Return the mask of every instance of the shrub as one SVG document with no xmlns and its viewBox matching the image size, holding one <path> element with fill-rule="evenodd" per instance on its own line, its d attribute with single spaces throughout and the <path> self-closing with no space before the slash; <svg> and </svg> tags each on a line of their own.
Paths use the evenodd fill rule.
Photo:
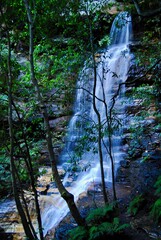
<svg viewBox="0 0 161 240">
<path fill-rule="evenodd" d="M 117 217 L 113 217 L 116 215 L 116 211 L 112 205 L 107 205 L 104 207 L 95 209 L 90 212 L 86 219 L 87 226 L 85 227 L 77 227 L 72 230 L 69 231 L 69 239 L 72 240 L 94 240 L 103 239 L 108 236 L 113 236 L 119 233 L 123 230 L 129 226 L 129 224 L 120 224 L 119 218 Z"/>
<path fill-rule="evenodd" d="M 154 186 L 156 189 L 155 193 L 158 197 L 158 198 L 154 203 L 152 206 L 152 208 L 150 212 L 150 216 L 153 218 L 156 223 L 158 223 L 161 219 L 161 176 L 159 176 Z"/>
<path fill-rule="evenodd" d="M 110 221 L 110 217 L 111 219 L 112 217 L 111 215 L 114 213 L 113 206 L 111 205 L 107 205 L 104 207 L 97 208 L 91 211 L 87 217 L 86 220 L 88 224 L 98 224 L 104 221 L 108 221 L 106 220 Z"/>
<path fill-rule="evenodd" d="M 143 196 L 142 195 L 141 193 L 140 195 L 136 196 L 130 203 L 129 207 L 128 208 L 128 213 L 131 214 L 135 216 L 138 212 L 138 211 L 140 208 L 144 200 Z"/>
<path fill-rule="evenodd" d="M 86 238 L 88 234 L 88 232 L 85 227 L 79 226 L 69 231 L 70 238 L 68 239 L 75 240 L 85 240 L 88 238 Z"/>
</svg>

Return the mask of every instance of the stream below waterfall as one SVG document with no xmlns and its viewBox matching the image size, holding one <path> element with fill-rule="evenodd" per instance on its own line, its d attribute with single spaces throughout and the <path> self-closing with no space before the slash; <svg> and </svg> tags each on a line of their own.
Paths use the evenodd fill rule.
<svg viewBox="0 0 161 240">
<path fill-rule="evenodd" d="M 93 108 L 93 97 L 92 93 L 94 77 L 92 68 L 91 67 L 92 62 L 90 58 L 85 65 L 77 84 L 76 100 L 74 106 L 74 114 L 69 124 L 68 135 L 66 139 L 66 144 L 61 155 L 61 164 L 58 168 L 63 169 L 67 172 L 63 180 L 64 184 L 67 188 L 75 197 L 76 202 L 82 192 L 87 192 L 88 188 L 91 183 L 101 183 L 101 176 L 99 158 L 97 146 L 97 134 L 98 122 L 97 117 Z M 110 110 L 113 103 L 112 98 L 119 88 L 119 84 L 126 81 L 130 62 L 131 59 L 129 47 L 129 41 L 131 40 L 132 28 L 131 18 L 128 13 L 124 12 L 118 15 L 114 21 L 110 32 L 111 43 L 107 50 L 103 53 L 96 57 L 97 67 L 97 81 L 95 98 L 96 100 L 96 105 L 101 117 L 101 123 L 105 133 L 107 130 L 107 119 L 104 101 Z M 53 182 L 50 182 L 50 188 L 47 196 L 40 196 L 40 204 L 42 215 L 42 223 L 45 237 L 49 230 L 56 227 L 69 211 L 65 202 L 60 196 Z M 113 110 L 115 118 L 114 125 L 117 127 L 112 136 L 112 149 L 115 166 L 115 175 L 120 162 L 126 155 L 122 150 L 121 140 L 122 138 L 122 133 L 121 128 L 118 128 L 118 123 L 123 124 L 124 118 L 124 97 L 125 87 L 123 83 L 120 93 L 115 100 L 115 102 Z M 105 178 L 107 184 L 112 182 L 111 163 L 108 152 L 108 138 L 106 133 L 102 140 L 103 155 Z M 71 167 L 76 170 L 73 174 L 70 173 Z M 0 208 L 0 214 L 3 212 L 1 203 Z M 4 227 L 2 223 L 0 227 Z"/>
</svg>

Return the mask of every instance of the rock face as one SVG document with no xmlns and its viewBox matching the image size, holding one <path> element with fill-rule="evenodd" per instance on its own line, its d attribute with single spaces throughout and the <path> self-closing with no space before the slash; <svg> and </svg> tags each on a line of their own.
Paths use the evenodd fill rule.
<svg viewBox="0 0 161 240">
<path fill-rule="evenodd" d="M 161 111 L 159 100 L 154 98 L 147 105 L 144 95 L 136 97 L 133 96 L 133 89 L 139 86 L 141 86 L 146 83 L 147 85 L 145 92 L 147 88 L 151 89 L 153 82 L 152 77 L 148 75 L 136 81 L 133 80 L 142 76 L 145 71 L 144 67 L 136 67 L 134 59 L 131 62 L 131 71 L 129 77 L 127 81 L 133 83 L 127 85 L 128 102 L 126 106 L 126 127 L 123 128 L 124 135 L 123 136 L 123 141 L 126 147 L 127 156 L 124 160 L 120 162 L 120 166 L 118 170 L 116 180 L 119 182 L 129 182 L 132 188 L 131 197 L 133 197 L 140 193 L 144 195 L 147 200 L 151 201 L 154 197 L 155 190 L 154 185 L 159 175 L 161 175 L 161 142 L 160 127 L 161 121 L 160 117 Z M 134 44 L 130 49 L 136 51 L 135 47 L 139 47 L 143 48 L 142 44 Z M 156 105 L 156 101 L 158 104 Z"/>
<path fill-rule="evenodd" d="M 17 212 L 17 211 L 14 200 L 10 199 L 11 200 L 5 200 L 2 204 L 1 202 L 0 215 L 0 239 L 5 240 L 16 239 L 20 239 L 18 238 L 14 238 L 13 236 L 15 232 L 19 232 L 20 228 L 23 233 L 23 229 L 22 226 L 20 222 L 20 218 Z"/>
<path fill-rule="evenodd" d="M 126 110 L 127 118 L 127 125 L 125 130 L 124 128 L 124 141 L 126 148 L 127 156 L 124 160 L 120 162 L 120 167 L 117 173 L 117 182 L 130 182 L 133 189 L 133 194 L 136 193 L 154 194 L 154 184 L 158 177 L 161 173 L 161 148 L 160 144 L 161 140 L 160 134 L 158 132 L 158 123 L 154 117 L 147 117 L 140 120 L 139 117 L 141 115 L 141 111 L 145 110 L 140 103 L 138 98 L 137 105 L 135 103 L 128 106 Z M 152 107 L 151 111 L 154 109 Z"/>
<path fill-rule="evenodd" d="M 153 196 L 154 194 L 154 185 L 159 175 L 161 175 L 161 161 L 149 160 L 146 162 L 141 162 L 138 160 L 139 161 L 134 161 L 131 165 L 129 170 L 130 176 L 130 181 L 133 188 L 133 195 L 140 194 L 142 194 L 149 198 Z"/>
<path fill-rule="evenodd" d="M 126 146 L 125 151 L 127 155 L 124 160 L 120 162 L 120 166 L 117 172 L 117 176 L 116 178 L 117 182 L 128 182 L 131 187 L 131 199 L 139 194 L 143 194 L 149 205 L 156 199 L 155 190 L 156 192 L 154 185 L 157 179 L 161 174 L 161 137 L 160 132 L 161 120 L 160 87 L 154 89 L 155 79 L 160 78 L 160 61 L 157 66 L 157 67 L 145 74 L 150 65 L 148 60 L 146 63 L 146 56 L 142 55 L 143 50 L 148 54 L 153 55 L 152 51 L 158 52 L 155 50 L 156 44 L 152 48 L 153 43 L 142 40 L 148 32 L 150 33 L 154 27 L 151 21 L 151 26 L 147 24 L 147 20 L 139 18 L 138 16 L 133 16 L 134 41 L 130 45 L 130 49 L 132 53 L 132 58 L 130 66 L 131 66 L 126 84 L 126 91 L 128 98 L 126 106 L 125 126 L 123 126 L 123 138 L 124 146 Z M 141 67 L 136 60 L 136 56 L 140 54 L 140 59 L 145 58 Z M 143 91 L 133 91 L 139 87 Z M 155 55 L 155 57 L 156 59 L 159 57 Z M 156 35 L 156 42 L 157 40 L 157 33 Z M 148 50 L 153 49 L 151 52 Z M 154 93 L 155 90 L 158 94 Z"/>
</svg>

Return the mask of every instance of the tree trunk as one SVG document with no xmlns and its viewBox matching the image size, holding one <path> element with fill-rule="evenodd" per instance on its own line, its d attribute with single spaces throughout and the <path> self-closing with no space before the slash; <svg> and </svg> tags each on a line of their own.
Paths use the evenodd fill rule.
<svg viewBox="0 0 161 240">
<path fill-rule="evenodd" d="M 90 33 L 90 40 L 92 56 L 93 65 L 94 77 L 93 94 L 93 107 L 95 112 L 97 116 L 98 124 L 98 145 L 99 157 L 101 173 L 102 188 L 104 199 L 104 203 L 107 204 L 108 202 L 107 192 L 106 189 L 105 180 L 103 159 L 102 146 L 102 130 L 101 117 L 96 105 L 96 94 L 97 76 L 97 72 L 95 59 L 93 43 L 92 25 L 91 20 L 90 22 L 90 18 L 87 14 L 88 17 Z"/>
<path fill-rule="evenodd" d="M 20 215 L 23 227 L 27 238 L 32 239 L 37 239 L 36 234 L 34 231 L 32 231 L 30 226 L 29 226 L 27 218 L 23 208 L 19 197 L 19 193 L 17 188 L 16 171 L 17 171 L 15 167 L 14 160 L 14 142 L 13 123 L 13 119 L 12 115 L 13 111 L 12 106 L 12 84 L 11 65 L 11 56 L 10 37 L 8 32 L 8 98 L 9 102 L 8 115 L 9 133 L 10 139 L 10 163 L 12 179 L 12 183 L 14 196 L 17 208 Z"/>
<path fill-rule="evenodd" d="M 62 182 L 59 175 L 56 163 L 55 155 L 53 150 L 52 139 L 50 128 L 47 111 L 46 107 L 44 105 L 43 112 L 43 116 L 45 121 L 46 127 L 46 132 L 48 149 L 50 160 L 52 168 L 53 178 L 55 181 L 57 185 L 59 191 L 61 195 L 67 203 L 71 213 L 73 217 L 79 226 L 83 226 L 85 225 L 85 221 L 81 216 L 76 205 L 74 201 L 74 196 L 66 190 L 66 189 L 62 183 Z"/>
<path fill-rule="evenodd" d="M 50 129 L 49 120 L 47 111 L 45 103 L 43 102 L 43 98 L 39 88 L 38 82 L 36 78 L 35 79 L 35 74 L 33 56 L 33 28 L 34 24 L 31 11 L 29 5 L 28 0 L 24 0 L 24 2 L 26 9 L 28 17 L 29 25 L 30 45 L 29 48 L 30 66 L 31 80 L 32 81 L 35 88 L 36 94 L 37 92 L 37 97 L 43 116 L 46 127 L 46 134 L 48 150 L 52 169 L 53 177 L 54 178 L 57 185 L 59 191 L 61 195 L 67 203 L 71 213 L 73 217 L 79 226 L 83 226 L 85 225 L 85 221 L 81 216 L 76 205 L 74 201 L 74 196 L 66 190 L 66 189 L 63 185 L 58 172 L 56 162 L 55 155 L 53 149 L 52 141 L 52 137 Z"/>
<path fill-rule="evenodd" d="M 32 160 L 30 154 L 29 148 L 26 137 L 24 130 L 23 124 L 21 118 L 17 109 L 16 106 L 12 100 L 12 103 L 16 112 L 20 123 L 22 134 L 26 149 L 26 157 L 24 157 L 24 159 L 28 172 L 31 182 L 31 186 L 34 194 L 34 198 L 36 210 L 37 220 L 39 228 L 39 230 L 42 229 L 41 219 L 40 208 L 38 200 L 38 194 L 36 188 L 36 180 L 34 176 L 34 172 L 32 164 Z M 23 198 L 23 193 L 22 196 Z M 27 205 L 26 208 L 27 210 Z M 24 200 L 25 202 L 25 199 Z"/>
<path fill-rule="evenodd" d="M 111 163 L 112 180 L 113 197 L 113 199 L 116 203 L 117 200 L 115 184 L 115 178 L 114 165 L 114 161 L 112 147 L 113 147 L 112 144 L 112 130 L 113 132 L 112 125 L 112 111 L 114 107 L 115 103 L 115 97 L 112 101 L 112 105 L 109 110 L 109 114 L 108 111 L 108 107 L 106 102 L 104 89 L 103 87 L 103 83 L 102 85 L 103 97 L 103 101 L 102 101 L 105 107 L 105 113 L 107 125 L 108 131 L 108 147 L 104 142 L 105 149 L 106 147 L 107 152 L 109 155 Z M 104 68 L 103 71 L 104 73 Z"/>
</svg>

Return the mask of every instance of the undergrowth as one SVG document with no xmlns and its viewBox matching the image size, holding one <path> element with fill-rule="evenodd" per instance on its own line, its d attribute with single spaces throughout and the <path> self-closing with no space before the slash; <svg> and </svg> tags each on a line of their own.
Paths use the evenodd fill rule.
<svg viewBox="0 0 161 240">
<path fill-rule="evenodd" d="M 109 240 L 110 238 L 122 232 L 125 228 L 129 227 L 129 224 L 121 224 L 119 219 L 116 215 L 116 211 L 112 205 L 106 205 L 108 206 L 98 208 L 91 211 L 87 217 L 86 219 L 87 227 L 79 226 L 69 231 L 69 239 L 72 240 L 91 240 L 106 239 L 107 236 Z"/>
<path fill-rule="evenodd" d="M 141 207 L 143 202 L 144 202 L 144 198 L 143 198 L 142 194 L 135 196 L 132 201 L 131 201 L 129 205 L 127 213 L 128 212 L 130 214 L 134 215 L 135 216 L 138 212 L 140 208 Z"/>
<path fill-rule="evenodd" d="M 156 189 L 155 193 L 158 198 L 156 200 L 152 206 L 151 210 L 150 215 L 154 220 L 157 223 L 161 221 L 161 176 L 159 176 L 154 186 Z"/>
</svg>

